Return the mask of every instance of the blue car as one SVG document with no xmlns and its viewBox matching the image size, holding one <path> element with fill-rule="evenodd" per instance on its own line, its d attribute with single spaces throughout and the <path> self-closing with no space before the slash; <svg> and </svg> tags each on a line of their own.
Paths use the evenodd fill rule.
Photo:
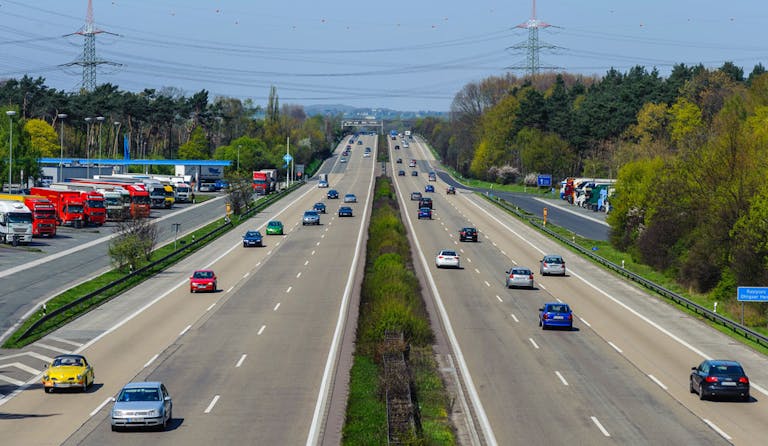
<svg viewBox="0 0 768 446">
<path fill-rule="evenodd" d="M 259 247 L 263 247 L 262 234 L 258 231 L 247 231 L 243 237 L 243 247 L 253 247 L 251 246 Z"/>
<path fill-rule="evenodd" d="M 351 207 L 347 206 L 343 206 L 339 208 L 338 212 L 338 216 L 341 217 L 353 217 L 353 211 Z"/>
<path fill-rule="evenodd" d="M 434 186 L 430 184 L 429 184 L 425 186 L 425 192 L 430 193 L 428 192 L 432 192 L 432 194 L 435 190 Z"/>
<path fill-rule="evenodd" d="M 313 209 L 314 210 L 320 213 L 326 214 L 326 206 L 325 204 L 321 202 L 318 202 L 314 204 Z"/>
<path fill-rule="evenodd" d="M 553 302 L 551 303 L 545 303 L 542 308 L 539 309 L 539 326 L 546 330 L 549 327 L 564 327 L 571 330 L 573 326 L 573 315 L 569 306 L 565 303 Z"/>
<path fill-rule="evenodd" d="M 432 208 L 423 207 L 419 209 L 418 214 L 418 219 L 432 219 Z"/>
<path fill-rule="evenodd" d="M 339 192 L 334 189 L 332 189 L 327 192 L 327 198 L 330 199 L 338 199 L 339 197 Z"/>
</svg>

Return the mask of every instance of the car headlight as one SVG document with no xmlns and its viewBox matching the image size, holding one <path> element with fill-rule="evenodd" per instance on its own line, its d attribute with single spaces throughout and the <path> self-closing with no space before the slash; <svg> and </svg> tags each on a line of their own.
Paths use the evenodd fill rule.
<svg viewBox="0 0 768 446">
<path fill-rule="evenodd" d="M 160 412 L 158 409 L 155 409 L 148 411 L 147 415 L 150 417 L 158 417 L 160 416 Z"/>
<path fill-rule="evenodd" d="M 42 379 L 45 381 L 48 381 L 49 379 L 49 375 L 43 375 Z"/>
<path fill-rule="evenodd" d="M 112 416 L 115 417 L 120 417 L 124 416 L 124 412 L 120 410 L 113 410 L 112 412 Z"/>
<path fill-rule="evenodd" d="M 82 374 L 78 374 L 76 378 L 77 380 L 81 380 L 83 379 L 83 375 Z"/>
</svg>

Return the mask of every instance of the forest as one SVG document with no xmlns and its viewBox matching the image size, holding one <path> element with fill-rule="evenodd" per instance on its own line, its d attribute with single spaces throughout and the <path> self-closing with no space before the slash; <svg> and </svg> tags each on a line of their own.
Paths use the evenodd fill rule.
<svg viewBox="0 0 768 446">
<path fill-rule="evenodd" d="M 743 69 L 728 61 L 716 70 L 698 66 L 675 65 L 668 78 L 638 66 L 624 73 L 612 69 L 601 77 L 587 77 L 568 74 L 541 74 L 534 78 L 492 77 L 466 85 L 455 95 L 448 120 L 426 118 L 416 122 L 415 131 L 427 138 L 446 164 L 465 176 L 501 183 L 520 183 L 533 174 L 548 173 L 560 179 L 570 176 L 617 178 L 616 195 L 609 218 L 612 245 L 673 278 L 691 291 L 710 294 L 726 303 L 735 301 L 736 286 L 768 286 L 768 188 L 763 186 L 768 175 L 768 75 L 763 65 L 757 65 L 747 77 Z"/>
<path fill-rule="evenodd" d="M 23 169 L 27 178 L 35 178 L 39 170 L 36 160 L 41 157 L 63 157 L 122 159 L 124 142 L 128 143 L 131 159 L 209 159 L 232 160 L 239 168 L 239 174 L 247 176 L 248 171 L 282 166 L 289 138 L 291 154 L 297 164 L 308 164 L 315 160 L 324 159 L 341 136 L 339 124 L 342 117 L 308 116 L 301 105 L 280 104 L 276 88 L 272 87 L 266 107 L 229 97 L 210 97 L 205 89 L 188 96 L 176 88 L 147 89 L 138 93 L 123 91 L 111 84 L 100 85 L 92 92 L 63 92 L 45 86 L 45 79 L 27 77 L 0 81 L 0 172 L 6 173 L 0 180 L 7 182 L 9 140 L 13 142 L 13 180 L 18 184 Z M 171 173 L 160 170 L 169 168 L 160 165 L 155 173 Z M 17 113 L 8 117 L 8 111 Z"/>
</svg>

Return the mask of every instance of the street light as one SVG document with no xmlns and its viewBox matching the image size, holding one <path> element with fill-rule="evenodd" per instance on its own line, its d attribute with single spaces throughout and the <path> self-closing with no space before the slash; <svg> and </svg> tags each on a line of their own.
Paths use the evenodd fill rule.
<svg viewBox="0 0 768 446">
<path fill-rule="evenodd" d="M 101 175 L 101 170 L 102 148 L 102 127 L 103 121 L 106 119 L 102 116 L 99 116 L 95 118 L 99 123 L 99 132 L 98 139 L 99 153 L 98 174 Z"/>
<path fill-rule="evenodd" d="M 9 119 L 9 159 L 8 188 L 8 192 L 12 194 L 12 186 L 11 188 L 12 180 L 12 118 L 16 113 L 16 111 L 10 110 L 5 112 Z"/>
<path fill-rule="evenodd" d="M 118 144 L 118 140 L 119 128 L 121 123 L 117 121 L 116 121 L 112 124 L 114 124 L 115 132 L 115 140 L 113 149 L 115 158 L 116 160 L 118 157 L 117 150 Z"/>
<path fill-rule="evenodd" d="M 94 118 L 88 117 L 84 118 L 86 125 L 87 129 L 86 142 L 86 166 L 87 172 L 86 177 L 90 179 L 90 175 L 89 171 L 90 165 L 90 155 L 89 157 L 90 139 L 91 123 Z"/>
<path fill-rule="evenodd" d="M 237 149 L 237 170 L 239 173 L 240 169 L 240 153 L 241 145 L 238 145 Z"/>
<path fill-rule="evenodd" d="M 62 182 L 63 180 L 63 166 L 64 146 L 63 148 L 64 140 L 64 126 L 63 128 L 64 121 L 68 116 L 67 114 L 61 113 L 56 116 L 60 121 L 60 152 L 59 175 L 57 181 Z"/>
</svg>

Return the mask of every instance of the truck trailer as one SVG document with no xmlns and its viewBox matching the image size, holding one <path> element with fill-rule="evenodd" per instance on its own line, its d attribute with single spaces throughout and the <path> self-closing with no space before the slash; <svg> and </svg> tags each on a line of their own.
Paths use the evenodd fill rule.
<svg viewBox="0 0 768 446">
<path fill-rule="evenodd" d="M 57 225 L 70 225 L 76 228 L 81 228 L 84 221 L 84 204 L 79 191 L 59 190 L 48 188 L 33 187 L 30 191 L 33 195 L 43 196 L 52 202 L 56 210 Z"/>
</svg>

